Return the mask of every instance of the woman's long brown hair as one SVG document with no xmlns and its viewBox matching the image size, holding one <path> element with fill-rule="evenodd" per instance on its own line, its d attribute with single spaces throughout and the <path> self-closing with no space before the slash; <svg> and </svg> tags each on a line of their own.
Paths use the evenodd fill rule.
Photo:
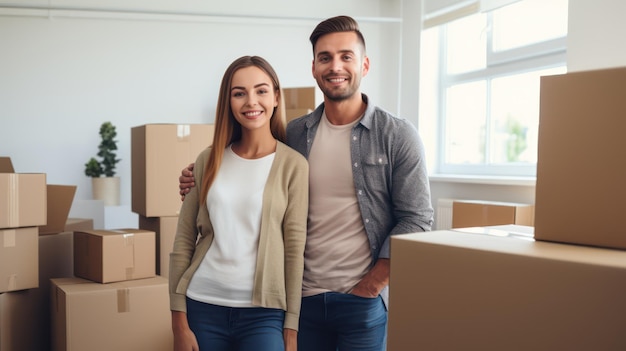
<svg viewBox="0 0 626 351">
<path fill-rule="evenodd" d="M 272 66 L 264 59 L 258 56 L 243 56 L 232 62 L 223 75 L 216 109 L 214 138 L 209 158 L 204 170 L 204 175 L 202 179 L 200 205 L 206 204 L 208 191 L 214 181 L 222 161 L 225 149 L 228 145 L 241 139 L 242 134 L 241 126 L 236 120 L 233 114 L 230 104 L 230 98 L 232 83 L 232 78 L 235 72 L 240 69 L 253 66 L 259 68 L 267 74 L 272 81 L 274 90 L 277 95 L 279 101 L 278 105 L 274 110 L 270 122 L 270 129 L 273 137 L 282 142 L 285 142 L 286 136 L 285 126 L 286 122 L 283 96 L 278 77 Z"/>
</svg>

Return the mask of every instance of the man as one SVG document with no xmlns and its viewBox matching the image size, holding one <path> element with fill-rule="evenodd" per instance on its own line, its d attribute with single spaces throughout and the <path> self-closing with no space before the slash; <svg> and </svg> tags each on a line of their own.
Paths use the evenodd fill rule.
<svg viewBox="0 0 626 351">
<path fill-rule="evenodd" d="M 365 41 L 355 20 L 347 16 L 337 16 L 319 23 L 310 36 L 313 52 L 312 73 L 324 95 L 324 102 L 312 113 L 294 120 L 287 126 L 287 144 L 308 158 L 310 173 L 309 208 L 302 304 L 298 337 L 299 351 L 351 351 L 384 350 L 386 342 L 388 291 L 390 264 L 390 235 L 431 230 L 433 215 L 422 141 L 412 124 L 370 104 L 367 96 L 360 91 L 360 81 L 368 73 L 370 62 L 366 54 Z M 182 197 L 188 189 L 190 172 L 184 170 L 180 180 Z"/>
</svg>

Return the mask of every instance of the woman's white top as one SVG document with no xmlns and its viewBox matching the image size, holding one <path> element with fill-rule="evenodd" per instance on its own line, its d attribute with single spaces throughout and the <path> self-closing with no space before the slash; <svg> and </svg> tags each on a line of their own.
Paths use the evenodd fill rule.
<svg viewBox="0 0 626 351">
<path fill-rule="evenodd" d="M 251 307 L 254 274 L 256 263 L 258 242 L 261 221 L 263 192 L 275 154 L 271 154 L 258 159 L 246 159 L 239 156 L 228 146 L 225 151 L 223 159 L 214 182 L 209 190 L 206 203 L 214 232 L 214 240 L 198 269 L 193 276 L 187 291 L 188 297 L 201 302 L 230 307 Z"/>
</svg>

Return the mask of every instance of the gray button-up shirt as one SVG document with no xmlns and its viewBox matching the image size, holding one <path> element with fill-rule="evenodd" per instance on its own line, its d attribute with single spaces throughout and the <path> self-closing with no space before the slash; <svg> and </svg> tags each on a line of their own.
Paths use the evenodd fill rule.
<svg viewBox="0 0 626 351">
<path fill-rule="evenodd" d="M 351 136 L 351 146 L 352 172 L 362 219 L 369 240 L 373 266 L 377 259 L 390 257 L 390 236 L 396 234 L 410 233 L 430 230 L 433 222 L 433 210 L 430 197 L 430 190 L 424 155 L 423 144 L 414 125 L 406 119 L 399 118 L 369 103 L 366 95 L 362 94 L 363 101 L 368 105 L 363 117 L 354 127 Z M 323 102 L 314 112 L 289 122 L 287 129 L 287 144 L 308 158 L 324 108 Z"/>
</svg>

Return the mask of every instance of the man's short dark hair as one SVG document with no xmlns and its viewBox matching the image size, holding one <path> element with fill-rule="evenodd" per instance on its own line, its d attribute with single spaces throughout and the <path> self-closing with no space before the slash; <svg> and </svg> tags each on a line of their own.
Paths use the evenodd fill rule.
<svg viewBox="0 0 626 351">
<path fill-rule="evenodd" d="M 315 28 L 309 38 L 313 48 L 313 52 L 315 55 L 315 46 L 320 37 L 327 34 L 339 32 L 355 32 L 359 40 L 363 47 L 363 53 L 365 53 L 365 41 L 358 24 L 352 17 L 342 15 L 327 19 L 319 23 Z"/>
</svg>

